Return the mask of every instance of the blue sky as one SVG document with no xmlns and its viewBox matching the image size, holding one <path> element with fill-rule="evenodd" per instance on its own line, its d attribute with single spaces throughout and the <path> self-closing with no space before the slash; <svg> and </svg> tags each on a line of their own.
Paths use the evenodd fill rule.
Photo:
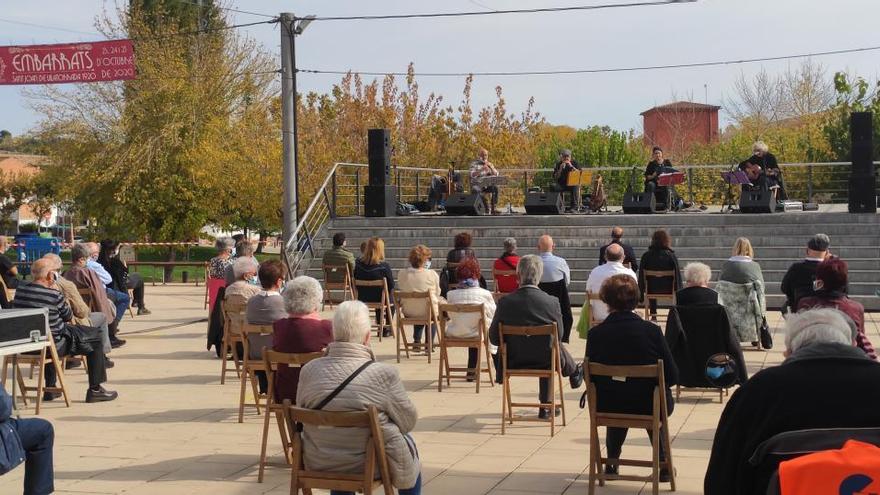
<svg viewBox="0 0 880 495">
<path fill-rule="evenodd" d="M 297 42 L 297 64 L 301 68 L 377 71 L 404 71 L 411 60 L 417 70 L 452 72 L 623 67 L 751 58 L 880 45 L 880 35 L 875 34 L 876 19 L 880 18 L 880 3 L 875 0 L 701 0 L 695 3 L 598 11 L 394 21 L 314 22 Z M 607 125 L 620 129 L 641 129 L 640 111 L 677 99 L 705 100 L 707 88 L 709 103 L 722 105 L 732 92 L 734 79 L 742 72 L 749 76 L 763 68 L 776 73 L 798 64 L 798 60 L 706 68 L 538 77 L 477 77 L 471 96 L 475 105 L 491 104 L 495 86 L 502 85 L 509 109 L 519 112 L 533 96 L 538 111 L 553 123 L 576 126 Z M 94 32 L 94 19 L 105 9 L 113 11 L 116 3 L 97 0 L 0 0 L 0 45 L 72 42 L 101 39 L 94 35 L 16 24 L 9 21 L 43 24 L 75 31 Z M 300 15 L 352 15 L 523 8 L 612 3 L 616 0 L 448 0 L 444 1 L 362 0 L 305 1 L 295 0 L 235 0 L 225 6 L 271 14 L 287 11 Z M 19 134 L 34 126 L 41 117 L 30 109 L 20 87 L 0 86 L 0 128 Z M 816 58 L 830 73 L 841 69 L 870 78 L 877 77 L 880 51 Z M 464 78 L 423 78 L 418 78 L 423 96 L 433 91 L 453 105 L 459 101 Z M 262 25 L 242 29 L 274 54 L 280 52 L 278 26 Z M 327 91 L 339 76 L 302 74 L 298 80 L 301 91 Z M 229 13 L 236 24 L 261 20 L 251 15 Z"/>
</svg>

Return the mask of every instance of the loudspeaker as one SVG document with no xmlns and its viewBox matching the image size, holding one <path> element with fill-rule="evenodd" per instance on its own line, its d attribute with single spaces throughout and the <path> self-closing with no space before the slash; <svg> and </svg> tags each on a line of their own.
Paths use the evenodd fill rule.
<svg viewBox="0 0 880 495">
<path fill-rule="evenodd" d="M 874 175 L 873 158 L 873 137 L 872 112 L 852 112 L 850 120 L 851 148 L 851 153 L 852 165 L 851 174 L 864 176 L 869 175 Z"/>
<path fill-rule="evenodd" d="M 656 212 L 656 199 L 654 194 L 650 192 L 642 192 L 640 193 L 627 193 L 624 195 L 623 206 L 623 210 L 625 214 L 650 214 Z"/>
<path fill-rule="evenodd" d="M 776 209 L 776 205 L 771 191 L 767 190 L 758 190 L 754 191 L 742 191 L 739 203 L 739 210 L 743 213 L 773 213 Z"/>
<path fill-rule="evenodd" d="M 364 215 L 367 217 L 392 217 L 396 215 L 397 197 L 397 190 L 396 186 L 380 185 L 369 185 L 364 187 Z"/>
<path fill-rule="evenodd" d="M 390 183 L 391 165 L 391 154 L 390 133 L 390 129 L 368 129 L 368 154 L 369 176 L 369 185 L 374 186 L 383 186 Z"/>
<path fill-rule="evenodd" d="M 564 213 L 563 196 L 561 192 L 537 192 L 535 193 L 528 193 L 525 198 L 525 209 L 528 214 L 558 215 Z"/>
<path fill-rule="evenodd" d="M 445 209 L 447 215 L 485 215 L 486 211 L 484 203 L 480 194 L 475 194 L 453 193 L 447 199 Z"/>
<path fill-rule="evenodd" d="M 876 179 L 873 175 L 867 176 L 854 176 L 849 177 L 849 194 L 848 211 L 851 213 L 876 213 L 877 209 L 876 184 Z"/>
</svg>

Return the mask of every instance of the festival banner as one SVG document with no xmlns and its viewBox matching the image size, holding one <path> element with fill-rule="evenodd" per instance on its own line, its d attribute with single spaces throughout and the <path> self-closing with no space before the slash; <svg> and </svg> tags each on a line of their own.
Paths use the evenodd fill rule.
<svg viewBox="0 0 880 495">
<path fill-rule="evenodd" d="M 135 79 L 136 73 L 132 40 L 113 40 L 107 41 L 66 44 L 15 46 L 0 46 L 0 85 L 54 84 L 67 83 L 83 83 Z"/>
</svg>

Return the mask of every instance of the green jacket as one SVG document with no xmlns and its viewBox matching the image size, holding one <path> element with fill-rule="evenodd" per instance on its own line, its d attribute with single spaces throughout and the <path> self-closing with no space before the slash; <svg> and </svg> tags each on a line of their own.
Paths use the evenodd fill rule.
<svg viewBox="0 0 880 495">
<path fill-rule="evenodd" d="M 323 265 L 348 265 L 350 274 L 353 278 L 355 259 L 353 254 L 342 247 L 334 247 L 324 252 L 322 262 Z M 340 272 L 337 279 L 336 273 L 334 273 L 330 282 L 340 282 L 343 280 L 343 276 Z"/>
</svg>

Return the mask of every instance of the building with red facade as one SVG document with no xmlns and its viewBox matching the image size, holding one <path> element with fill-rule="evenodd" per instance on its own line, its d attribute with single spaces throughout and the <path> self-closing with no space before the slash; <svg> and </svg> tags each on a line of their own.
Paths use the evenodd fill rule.
<svg viewBox="0 0 880 495">
<path fill-rule="evenodd" d="M 644 137 L 646 144 L 663 148 L 667 156 L 679 156 L 690 148 L 694 144 L 706 144 L 717 140 L 719 132 L 718 112 L 722 107 L 691 102 L 680 101 L 655 107 L 641 113 L 644 119 L 643 127 Z"/>
</svg>

